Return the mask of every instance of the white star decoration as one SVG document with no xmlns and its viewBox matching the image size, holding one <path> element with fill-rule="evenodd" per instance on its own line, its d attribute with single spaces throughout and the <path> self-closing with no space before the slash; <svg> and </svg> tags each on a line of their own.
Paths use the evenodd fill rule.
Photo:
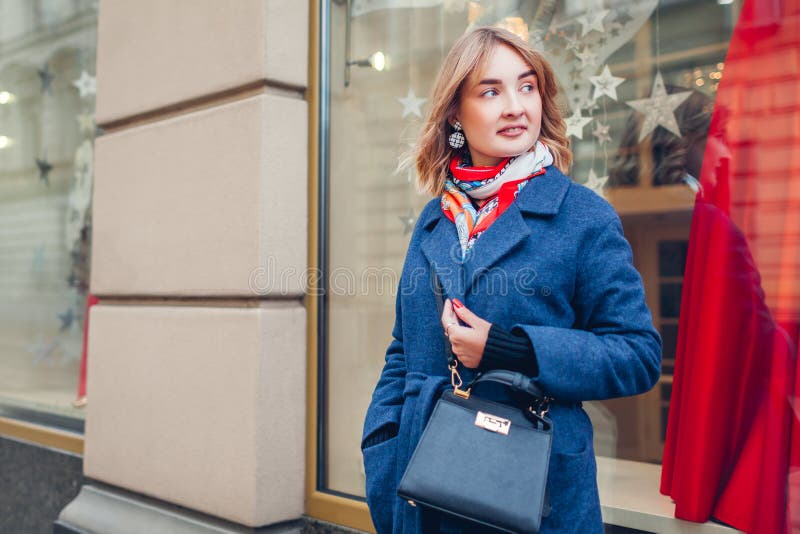
<svg viewBox="0 0 800 534">
<path fill-rule="evenodd" d="M 650 98 L 629 101 L 626 103 L 645 116 L 642 125 L 639 137 L 639 143 L 658 126 L 663 127 L 677 136 L 681 136 L 674 114 L 675 109 L 691 95 L 691 91 L 684 91 L 671 94 L 667 94 L 660 70 L 656 75 Z"/>
<path fill-rule="evenodd" d="M 585 125 L 592 121 L 592 117 L 582 117 L 580 108 L 576 108 L 576 109 L 572 116 L 565 119 L 565 122 L 567 126 L 567 135 L 571 135 L 583 140 L 583 129 Z"/>
<path fill-rule="evenodd" d="M 603 197 L 603 190 L 605 186 L 606 181 L 608 180 L 608 176 L 598 177 L 593 169 L 590 169 L 588 178 L 584 185 L 592 190 L 599 195 Z"/>
<path fill-rule="evenodd" d="M 74 81 L 73 80 L 73 85 L 78 88 L 81 98 L 85 98 L 90 95 L 94 95 L 96 92 L 96 78 L 90 75 L 84 70 L 81 74 L 80 78 Z"/>
<path fill-rule="evenodd" d="M 566 49 L 576 52 L 578 51 L 580 44 L 580 40 L 577 35 L 567 36 L 565 37 L 566 45 Z"/>
<path fill-rule="evenodd" d="M 579 102 L 579 107 L 590 115 L 598 108 L 598 104 L 594 99 L 590 98 L 581 98 Z"/>
<path fill-rule="evenodd" d="M 595 89 L 594 92 L 593 99 L 597 99 L 600 95 L 606 95 L 615 100 L 617 99 L 616 87 L 624 82 L 624 78 L 612 76 L 607 63 L 599 76 L 591 76 L 589 78 Z"/>
<path fill-rule="evenodd" d="M 609 133 L 610 127 L 609 125 L 604 125 L 599 122 L 596 125 L 595 129 L 591 134 L 597 138 L 598 142 L 601 146 L 611 141 L 611 138 Z"/>
<path fill-rule="evenodd" d="M 403 106 L 403 110 L 402 117 L 405 118 L 408 114 L 413 114 L 421 118 L 422 116 L 421 107 L 427 99 L 425 98 L 419 98 L 415 96 L 413 89 L 409 88 L 408 93 L 406 97 L 398 97 L 397 99 Z"/>
<path fill-rule="evenodd" d="M 603 33 L 604 31 L 602 20 L 611 12 L 605 8 L 604 10 L 590 11 L 575 20 L 582 25 L 581 34 L 582 37 L 594 30 Z"/>
<path fill-rule="evenodd" d="M 414 224 L 416 220 L 414 213 L 413 208 L 409 208 L 408 214 L 404 216 L 398 216 L 404 225 L 404 229 L 403 234 L 406 235 L 412 231 Z"/>
</svg>

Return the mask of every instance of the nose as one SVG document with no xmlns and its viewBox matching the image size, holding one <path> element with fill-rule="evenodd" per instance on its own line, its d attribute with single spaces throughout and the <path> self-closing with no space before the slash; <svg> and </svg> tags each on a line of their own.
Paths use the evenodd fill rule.
<svg viewBox="0 0 800 534">
<path fill-rule="evenodd" d="M 514 91 L 506 92 L 506 97 L 503 115 L 507 117 L 516 117 L 520 115 L 524 112 L 524 109 L 518 95 Z"/>
</svg>

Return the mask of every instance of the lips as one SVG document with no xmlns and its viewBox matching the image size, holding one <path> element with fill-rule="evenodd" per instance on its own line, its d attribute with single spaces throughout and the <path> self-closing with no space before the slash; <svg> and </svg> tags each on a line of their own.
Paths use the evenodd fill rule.
<svg viewBox="0 0 800 534">
<path fill-rule="evenodd" d="M 515 124 L 504 127 L 497 132 L 499 135 L 510 136 L 515 136 L 519 135 L 523 133 L 527 130 L 526 126 L 519 124 Z"/>
</svg>

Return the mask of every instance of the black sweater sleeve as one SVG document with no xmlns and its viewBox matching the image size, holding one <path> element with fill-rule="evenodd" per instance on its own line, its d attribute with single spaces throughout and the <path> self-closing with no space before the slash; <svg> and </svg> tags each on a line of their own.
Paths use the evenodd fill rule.
<svg viewBox="0 0 800 534">
<path fill-rule="evenodd" d="M 538 375 L 538 366 L 534 348 L 527 336 L 509 332 L 495 324 L 492 324 L 479 368 L 480 372 L 496 369 L 502 369 L 520 372 L 528 376 L 534 377 Z"/>
<path fill-rule="evenodd" d="M 389 423 L 382 426 L 363 440 L 361 447 L 362 450 L 372 446 L 375 446 L 396 436 L 398 432 L 398 426 L 392 423 Z"/>
</svg>

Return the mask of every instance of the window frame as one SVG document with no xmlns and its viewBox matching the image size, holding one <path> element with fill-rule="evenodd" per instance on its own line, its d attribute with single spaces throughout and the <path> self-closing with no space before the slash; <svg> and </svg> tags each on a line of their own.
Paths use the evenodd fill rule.
<svg viewBox="0 0 800 534">
<path fill-rule="evenodd" d="M 366 501 L 324 488 L 324 448 L 325 420 L 322 416 L 326 403 L 325 349 L 326 299 L 327 247 L 328 143 L 328 109 L 329 97 L 325 90 L 329 80 L 330 63 L 328 59 L 330 38 L 330 0 L 309 0 L 309 62 L 307 99 L 309 107 L 308 166 L 309 237 L 308 244 L 309 269 L 322 275 L 317 277 L 310 277 L 305 299 L 307 315 L 307 389 L 306 448 L 306 514 L 322 520 L 369 532 L 374 531 Z"/>
<path fill-rule="evenodd" d="M 10 438 L 28 442 L 59 450 L 76 454 L 82 456 L 84 451 L 84 438 L 81 434 L 57 429 L 52 427 L 0 416 L 0 437 Z"/>
</svg>

